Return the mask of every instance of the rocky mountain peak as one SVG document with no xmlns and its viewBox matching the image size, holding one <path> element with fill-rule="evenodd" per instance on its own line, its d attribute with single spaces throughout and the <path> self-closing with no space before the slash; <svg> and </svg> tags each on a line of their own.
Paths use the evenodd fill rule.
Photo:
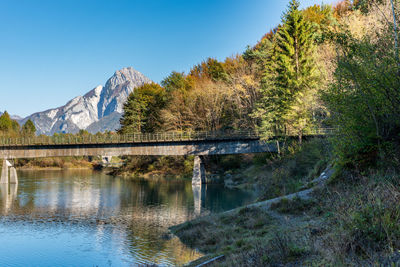
<svg viewBox="0 0 400 267">
<path fill-rule="evenodd" d="M 20 121 L 23 123 L 30 118 L 35 123 L 38 134 L 52 134 L 58 132 L 69 132 L 74 133 L 82 129 L 86 129 L 92 132 L 99 130 L 116 130 L 119 126 L 119 120 L 123 111 L 123 105 L 129 95 L 135 88 L 152 81 L 145 76 L 131 67 L 127 67 L 115 72 L 113 76 L 107 80 L 105 86 L 100 85 L 91 90 L 83 96 L 79 96 L 69 101 L 64 106 L 33 114 Z"/>
</svg>

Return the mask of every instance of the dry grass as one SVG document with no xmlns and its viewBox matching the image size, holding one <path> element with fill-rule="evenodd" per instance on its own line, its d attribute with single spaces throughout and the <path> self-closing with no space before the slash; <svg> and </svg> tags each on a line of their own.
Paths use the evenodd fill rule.
<svg viewBox="0 0 400 267">
<path fill-rule="evenodd" d="M 173 228 L 173 232 L 177 234 L 183 242 L 204 252 L 214 255 L 226 255 L 225 260 L 214 266 L 332 266 L 400 266 L 400 256 L 398 252 L 400 247 L 400 176 L 395 172 L 374 172 L 364 176 L 356 176 L 346 172 L 336 176 L 336 181 L 314 193 L 314 200 L 284 200 L 274 205 L 274 211 L 268 211 L 258 208 L 243 208 L 234 212 L 200 218 Z"/>
</svg>

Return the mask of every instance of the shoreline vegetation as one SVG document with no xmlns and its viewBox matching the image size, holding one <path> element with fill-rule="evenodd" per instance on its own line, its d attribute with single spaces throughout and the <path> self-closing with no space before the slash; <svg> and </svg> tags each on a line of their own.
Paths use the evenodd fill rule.
<svg viewBox="0 0 400 267">
<path fill-rule="evenodd" d="M 118 134 L 174 132 L 257 130 L 265 140 L 282 135 L 282 146 L 278 154 L 209 156 L 205 158 L 208 182 L 222 184 L 227 187 L 253 190 L 258 196 L 259 203 L 224 213 L 200 217 L 170 229 L 185 244 L 208 255 L 190 265 L 223 255 L 218 261 L 207 266 L 400 266 L 400 260 L 400 126 L 400 62 L 398 41 L 400 36 L 397 27 L 400 21 L 400 2 L 396 0 L 344 0 L 332 5 L 315 5 L 301 10 L 299 0 L 288 0 L 289 4 L 280 24 L 262 37 L 259 42 L 242 53 L 219 61 L 210 57 L 194 67 L 187 73 L 173 72 L 159 84 L 151 83 L 137 87 L 128 97 L 124 105 Z M 157 174 L 192 177 L 193 157 L 141 157 L 120 157 L 121 168 L 112 170 L 109 174 L 129 177 Z M 20 137 L 34 135 L 35 127 L 31 121 L 21 127 L 5 112 L 0 118 L 0 136 Z M 85 165 L 87 159 L 71 158 L 64 161 L 55 159 L 18 160 L 17 164 L 28 166 L 69 167 Z M 315 128 L 331 128 L 336 130 L 330 137 L 309 139 L 303 138 Z M 55 134 L 56 137 L 65 138 L 90 135 L 86 130 L 75 134 Z M 317 187 L 319 176 L 329 167 L 328 179 Z M 117 134 L 113 132 L 95 134 L 105 136 Z M 296 133 L 296 140 L 289 138 L 290 133 Z M 298 192 L 304 192 L 297 197 L 290 195 Z M 264 202 L 273 199 L 275 203 Z"/>
<path fill-rule="evenodd" d="M 400 210 L 396 203 L 400 200 L 400 181 L 397 171 L 382 169 L 368 171 L 362 175 L 338 169 L 329 165 L 333 160 L 331 151 L 320 155 L 319 160 L 315 160 L 315 152 L 321 148 L 321 142 L 332 150 L 329 140 L 314 139 L 302 144 L 301 149 L 293 154 L 292 149 L 288 147 L 287 154 L 278 159 L 272 164 L 275 168 L 272 173 L 256 171 L 263 178 L 250 181 L 254 188 L 262 188 L 265 181 L 268 187 L 272 186 L 283 189 L 279 192 L 262 190 L 257 202 L 219 214 L 203 216 L 170 228 L 171 233 L 179 237 L 182 242 L 192 248 L 197 249 L 206 255 L 186 266 L 196 266 L 211 259 L 218 257 L 217 261 L 206 266 L 373 266 L 397 266 L 400 262 L 400 252 L 394 248 L 399 247 L 400 233 Z M 289 170 L 294 163 L 304 162 L 305 158 L 311 161 L 302 167 L 308 171 L 307 179 L 299 175 L 295 180 L 286 175 L 281 175 L 282 170 Z M 236 175 L 254 171 L 258 165 L 254 164 L 241 169 Z M 273 182 L 274 177 L 279 178 Z"/>
</svg>

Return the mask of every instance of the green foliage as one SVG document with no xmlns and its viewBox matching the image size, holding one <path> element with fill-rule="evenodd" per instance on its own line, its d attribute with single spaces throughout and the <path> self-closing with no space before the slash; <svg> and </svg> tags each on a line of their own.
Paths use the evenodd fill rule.
<svg viewBox="0 0 400 267">
<path fill-rule="evenodd" d="M 12 120 L 10 117 L 10 116 L 6 110 L 0 117 L 0 131 L 5 132 L 12 130 L 13 125 Z"/>
<path fill-rule="evenodd" d="M 11 118 L 7 111 L 5 111 L 0 117 L 0 134 L 5 136 L 12 137 L 19 136 L 20 132 L 20 126 L 17 121 L 11 119 Z"/>
<path fill-rule="evenodd" d="M 181 73 L 173 71 L 172 73 L 161 82 L 161 84 L 165 89 L 167 94 L 170 94 L 176 91 L 179 91 L 183 92 L 188 90 L 189 88 L 189 84 L 184 73 Z"/>
<path fill-rule="evenodd" d="M 29 118 L 23 126 L 22 129 L 22 135 L 27 137 L 31 137 L 35 136 L 36 128 L 33 122 L 32 122 Z"/>
<path fill-rule="evenodd" d="M 388 245 L 392 247 L 399 245 L 398 241 L 400 237 L 400 208 L 396 205 L 392 205 L 388 206 L 384 205 L 380 199 L 376 199 L 373 203 L 369 203 L 353 213 L 352 215 L 352 219 L 349 224 L 345 226 L 350 232 L 352 236 L 357 240 L 355 241 L 377 248 L 381 248 Z"/>
<path fill-rule="evenodd" d="M 312 27 L 310 22 L 305 19 L 303 13 L 299 8 L 299 2 L 295 0 L 291 0 L 288 10 L 283 17 L 283 24 L 278 30 L 275 36 L 273 45 L 270 50 L 271 55 L 269 63 L 262 81 L 262 97 L 255 115 L 261 118 L 262 122 L 260 129 L 267 137 L 272 135 L 281 134 L 286 134 L 290 131 L 298 133 L 300 137 L 304 129 L 311 126 L 313 121 L 312 114 L 313 97 L 312 94 L 316 86 L 318 76 L 316 70 L 314 56 L 315 47 L 314 42 L 315 38 Z"/>
<path fill-rule="evenodd" d="M 263 194 L 261 199 L 270 199 L 299 191 L 305 184 L 318 177 L 329 161 L 330 155 L 330 145 L 327 140 L 319 139 L 316 139 L 307 141 L 300 145 L 296 142 L 294 142 L 281 152 L 284 153 L 280 158 L 269 158 L 266 163 L 268 167 L 267 171 L 264 171 L 262 178 L 259 179 L 260 187 Z"/>
<path fill-rule="evenodd" d="M 225 81 L 229 78 L 226 72 L 222 63 L 217 60 L 212 58 L 208 58 L 206 61 L 201 63 L 201 64 L 194 66 L 190 73 L 193 76 L 198 78 L 204 76 L 208 77 L 210 79 L 215 82 L 218 81 Z"/>
<path fill-rule="evenodd" d="M 121 125 L 119 132 L 123 134 L 139 132 L 154 132 L 161 126 L 160 115 L 160 111 L 165 105 L 165 90 L 160 85 L 153 83 L 149 84 L 145 84 L 135 89 L 133 93 L 130 94 L 124 106 L 124 113 L 120 121 Z"/>
<path fill-rule="evenodd" d="M 390 26 L 377 34 L 375 38 L 371 36 L 365 36 L 360 39 L 356 39 L 348 32 L 333 35 L 333 40 L 337 46 L 338 52 L 335 79 L 327 91 L 323 93 L 323 98 L 330 111 L 332 124 L 340 129 L 339 133 L 333 140 L 340 164 L 344 166 L 361 168 L 376 165 L 378 160 L 386 155 L 390 155 L 387 159 L 394 164 L 398 164 L 399 155 L 396 151 L 400 134 L 400 87 L 399 70 L 394 48 L 392 44 L 393 36 Z"/>
</svg>

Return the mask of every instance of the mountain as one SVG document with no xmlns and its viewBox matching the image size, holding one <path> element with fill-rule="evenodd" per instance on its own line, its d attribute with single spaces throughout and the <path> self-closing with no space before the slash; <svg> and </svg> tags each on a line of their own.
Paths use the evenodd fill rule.
<svg viewBox="0 0 400 267">
<path fill-rule="evenodd" d="M 55 133 L 76 133 L 81 129 L 85 129 L 93 133 L 107 130 L 112 131 L 119 128 L 119 119 L 122 115 L 123 109 L 123 105 L 129 95 L 135 88 L 151 81 L 141 73 L 129 67 L 115 72 L 113 76 L 106 82 L 105 86 L 100 85 L 90 91 L 83 96 L 76 97 L 63 106 L 41 112 L 35 113 L 27 117 L 20 121 L 23 125 L 29 118 L 33 121 L 36 127 L 38 134 L 44 134 L 51 135 Z"/>
</svg>

